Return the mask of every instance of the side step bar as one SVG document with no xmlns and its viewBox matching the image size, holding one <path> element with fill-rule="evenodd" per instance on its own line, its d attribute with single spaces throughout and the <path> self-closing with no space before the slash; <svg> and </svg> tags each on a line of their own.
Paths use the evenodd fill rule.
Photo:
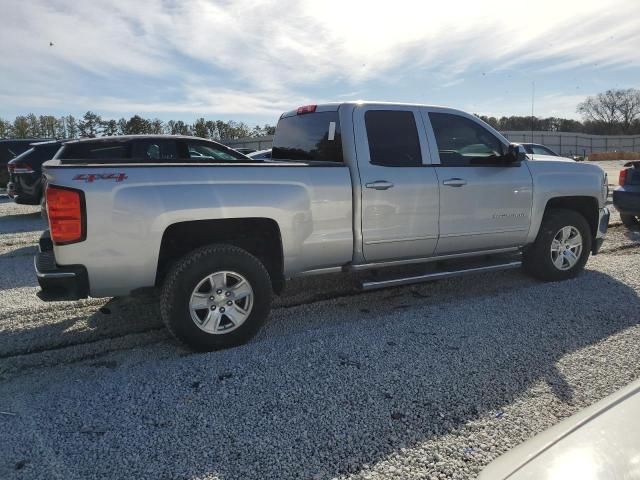
<svg viewBox="0 0 640 480">
<path fill-rule="evenodd" d="M 477 267 L 458 270 L 446 271 L 409 277 L 378 281 L 363 282 L 361 285 L 361 290 L 370 290 L 395 286 L 411 284 L 432 280 L 436 280 L 476 273 L 497 271 L 515 269 L 521 267 L 522 261 L 513 261 L 502 264 L 496 264 L 488 266 Z"/>
</svg>

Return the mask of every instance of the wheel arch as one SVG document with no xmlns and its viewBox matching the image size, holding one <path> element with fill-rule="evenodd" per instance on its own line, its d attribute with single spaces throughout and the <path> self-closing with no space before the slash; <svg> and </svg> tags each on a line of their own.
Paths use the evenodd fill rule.
<svg viewBox="0 0 640 480">
<path fill-rule="evenodd" d="M 155 280 L 156 287 L 162 283 L 168 270 L 174 261 L 194 250 L 203 246 L 215 243 L 233 245 L 243 249 L 255 256 L 262 262 L 269 273 L 274 292 L 280 293 L 284 287 L 283 252 L 281 233 L 278 223 L 270 218 L 254 217 L 256 218 L 236 218 L 186 221 L 174 223 L 166 227 L 162 235 Z"/>
<path fill-rule="evenodd" d="M 584 217 L 589 225 L 592 238 L 595 238 L 598 227 L 598 216 L 599 206 L 597 198 L 588 196 L 568 196 L 566 197 L 555 197 L 548 200 L 545 206 L 545 210 L 543 216 L 550 210 L 555 209 L 563 209 L 576 211 Z"/>
<path fill-rule="evenodd" d="M 595 239 L 597 234 L 599 214 L 599 207 L 598 198 L 591 196 L 555 196 L 546 200 L 544 207 L 539 215 L 539 220 L 533 224 L 528 238 L 530 243 L 536 240 L 542 221 L 550 210 L 559 209 L 563 209 L 575 211 L 581 214 L 586 220 L 589 226 L 592 239 Z"/>
</svg>

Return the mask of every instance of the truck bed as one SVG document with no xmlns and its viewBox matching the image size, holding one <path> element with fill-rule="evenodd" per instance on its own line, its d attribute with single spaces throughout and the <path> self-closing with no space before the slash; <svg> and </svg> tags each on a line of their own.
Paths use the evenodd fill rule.
<svg viewBox="0 0 640 480">
<path fill-rule="evenodd" d="M 277 224 L 282 241 L 284 274 L 288 277 L 299 275 L 308 270 L 349 263 L 352 259 L 353 245 L 353 218 L 351 176 L 346 165 L 327 162 L 228 162 L 185 164 L 80 163 L 76 160 L 66 162 L 54 160 L 46 163 L 44 171 L 49 184 L 83 190 L 86 206 L 86 240 L 77 244 L 56 246 L 55 254 L 58 265 L 84 264 L 89 272 L 91 296 L 110 296 L 127 294 L 134 288 L 154 285 L 163 234 L 169 226 L 183 222 L 222 219 L 269 219 Z M 127 275 L 123 276 L 122 265 L 128 265 Z"/>
</svg>

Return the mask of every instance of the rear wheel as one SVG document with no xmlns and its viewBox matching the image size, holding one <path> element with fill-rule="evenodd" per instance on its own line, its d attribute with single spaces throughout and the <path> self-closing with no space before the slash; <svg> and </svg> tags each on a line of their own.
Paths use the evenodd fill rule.
<svg viewBox="0 0 640 480">
<path fill-rule="evenodd" d="M 168 274 L 161 293 L 161 315 L 168 329 L 179 339 L 195 350 L 207 351 L 231 347 L 245 343 L 256 333 L 270 312 L 272 288 L 268 272 L 258 259 L 243 249 L 228 245 L 211 245 L 191 252 L 176 263 Z"/>
<path fill-rule="evenodd" d="M 592 239 L 589 225 L 583 216 L 572 210 L 557 209 L 547 212 L 544 217 L 535 243 L 524 253 L 523 264 L 526 271 L 536 278 L 546 281 L 559 281 L 574 277 L 583 270 L 591 250 Z"/>
<path fill-rule="evenodd" d="M 634 215 L 624 214 L 620 214 L 620 217 L 622 222 L 625 226 L 630 228 L 635 226 L 640 225 L 640 222 L 638 217 Z"/>
</svg>

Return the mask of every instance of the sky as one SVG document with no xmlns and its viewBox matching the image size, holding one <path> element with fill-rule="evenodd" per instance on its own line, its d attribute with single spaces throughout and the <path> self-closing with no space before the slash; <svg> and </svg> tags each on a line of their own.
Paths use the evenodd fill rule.
<svg viewBox="0 0 640 480">
<path fill-rule="evenodd" d="M 374 100 L 445 105 L 489 116 L 530 115 L 533 101 L 534 115 L 579 118 L 575 106 L 587 96 L 612 88 L 640 88 L 640 0 L 476 0 L 472 1 L 378 0 L 114 0 L 92 1 L 64 0 L 0 0 L 0 119 L 27 113 L 80 116 L 89 109 L 109 119 L 134 115 L 189 121 L 199 118 L 233 120 L 254 124 L 275 124 L 280 113 L 304 104 L 352 100 Z"/>
</svg>

